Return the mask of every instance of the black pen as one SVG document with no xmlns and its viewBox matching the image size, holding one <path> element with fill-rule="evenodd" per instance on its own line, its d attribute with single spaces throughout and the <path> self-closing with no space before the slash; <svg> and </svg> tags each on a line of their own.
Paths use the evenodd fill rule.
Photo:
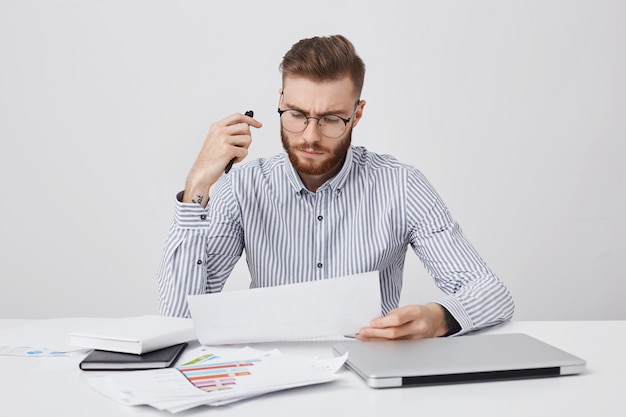
<svg viewBox="0 0 626 417">
<path fill-rule="evenodd" d="M 228 173 L 231 169 L 236 158 L 232 158 L 225 168 L 225 173 Z M 245 112 L 245 115 L 251 117 L 253 117 L 254 113 L 252 110 L 248 110 L 250 111 Z"/>
</svg>

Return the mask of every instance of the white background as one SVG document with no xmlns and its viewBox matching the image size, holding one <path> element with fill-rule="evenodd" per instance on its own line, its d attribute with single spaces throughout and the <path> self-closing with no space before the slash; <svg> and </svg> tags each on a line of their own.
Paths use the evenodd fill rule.
<svg viewBox="0 0 626 417">
<path fill-rule="evenodd" d="M 280 151 L 277 110 L 280 60 L 293 43 L 304 37 L 342 33 L 352 40 L 368 67 L 362 99 L 368 100 L 363 120 L 354 132 L 353 143 L 377 152 L 393 154 L 420 169 L 430 179 L 485 260 L 509 286 L 516 300 L 518 320 L 626 319 L 624 264 L 626 252 L 625 231 L 626 47 L 626 2 L 601 0 L 569 1 L 293 1 L 122 1 L 0 0 L 0 318 L 41 318 L 71 316 L 123 316 L 158 313 L 156 272 L 173 212 L 175 198 L 212 122 L 233 113 L 252 109 L 265 127 L 255 132 L 250 157 L 268 156 Z M 403 303 L 426 302 L 439 295 L 413 252 L 408 252 Z M 242 261 L 237 267 L 226 288 L 246 288 L 249 275 Z"/>
</svg>

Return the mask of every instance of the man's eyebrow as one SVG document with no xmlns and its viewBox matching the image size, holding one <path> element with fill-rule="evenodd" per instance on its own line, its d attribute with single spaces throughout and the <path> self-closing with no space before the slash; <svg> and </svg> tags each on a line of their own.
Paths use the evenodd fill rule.
<svg viewBox="0 0 626 417">
<path fill-rule="evenodd" d="M 347 114 L 346 110 L 344 109 L 340 109 L 342 110 L 333 110 L 327 111 L 318 115 L 319 116 L 339 115 L 343 114 Z M 284 109 L 295 110 L 299 111 L 306 115 L 310 115 L 305 110 L 294 105 L 290 105 L 287 101 L 284 101 Z"/>
</svg>

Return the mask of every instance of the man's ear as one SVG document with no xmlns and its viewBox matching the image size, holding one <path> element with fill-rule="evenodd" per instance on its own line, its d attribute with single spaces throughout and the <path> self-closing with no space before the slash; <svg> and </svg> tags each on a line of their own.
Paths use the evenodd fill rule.
<svg viewBox="0 0 626 417">
<path fill-rule="evenodd" d="M 357 108 L 354 114 L 354 118 L 353 127 L 357 127 L 356 126 L 360 120 L 363 114 L 364 108 L 366 104 L 366 100 L 360 100 L 357 106 Z"/>
<path fill-rule="evenodd" d="M 278 90 L 279 94 L 279 101 L 278 106 L 280 109 L 281 101 L 282 103 L 283 93 L 283 89 L 281 86 Z"/>
</svg>

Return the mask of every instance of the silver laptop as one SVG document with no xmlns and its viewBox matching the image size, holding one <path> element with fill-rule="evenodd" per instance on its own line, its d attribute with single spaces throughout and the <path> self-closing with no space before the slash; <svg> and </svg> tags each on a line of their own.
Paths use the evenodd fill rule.
<svg viewBox="0 0 626 417">
<path fill-rule="evenodd" d="M 334 352 L 339 355 L 348 354 L 346 366 L 360 376 L 372 388 L 382 388 L 485 381 L 544 377 L 577 374 L 583 372 L 586 367 L 586 361 L 528 335 L 516 334 L 469 335 L 447 338 L 436 338 L 420 340 L 406 340 L 365 342 L 355 341 L 341 342 L 333 346 Z"/>
</svg>

